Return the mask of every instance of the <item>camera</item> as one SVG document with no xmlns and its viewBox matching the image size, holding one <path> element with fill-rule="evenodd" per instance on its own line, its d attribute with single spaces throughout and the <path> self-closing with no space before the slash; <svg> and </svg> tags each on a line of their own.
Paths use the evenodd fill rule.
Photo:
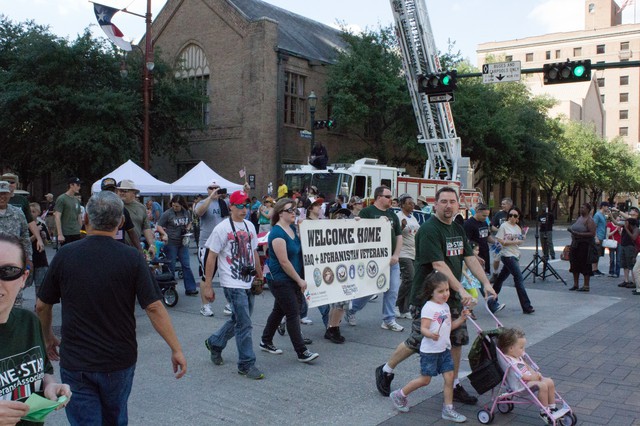
<svg viewBox="0 0 640 426">
<path fill-rule="evenodd" d="M 251 276 L 255 276 L 256 274 L 256 269 L 252 266 L 242 266 L 241 270 L 240 271 L 240 275 L 243 277 Z"/>
<path fill-rule="evenodd" d="M 219 190 L 218 188 L 217 194 L 227 194 L 227 189 L 225 188 L 220 188 Z"/>
</svg>

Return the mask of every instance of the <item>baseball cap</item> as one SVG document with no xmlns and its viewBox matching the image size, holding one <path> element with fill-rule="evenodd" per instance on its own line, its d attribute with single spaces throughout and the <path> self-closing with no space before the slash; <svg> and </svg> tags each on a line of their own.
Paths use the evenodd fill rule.
<svg viewBox="0 0 640 426">
<path fill-rule="evenodd" d="M 9 172 L 5 173 L 0 177 L 0 180 L 9 182 L 10 183 L 17 183 L 19 180 L 18 176 L 16 174 Z"/>
<path fill-rule="evenodd" d="M 248 195 L 243 191 L 239 190 L 232 193 L 229 199 L 229 200 L 232 205 L 235 204 L 243 204 L 248 201 L 250 201 L 250 199 Z"/>
<path fill-rule="evenodd" d="M 319 197 L 320 198 L 316 198 L 316 200 L 312 202 L 310 206 L 319 205 L 323 204 L 325 201 L 324 199 Z"/>
<path fill-rule="evenodd" d="M 8 193 L 12 192 L 10 190 L 9 182 L 5 181 L 0 181 L 0 193 Z"/>
<path fill-rule="evenodd" d="M 101 182 L 101 190 L 111 190 L 115 189 L 117 185 L 115 179 L 108 177 L 104 178 Z"/>
<path fill-rule="evenodd" d="M 77 177 L 72 177 L 68 179 L 67 183 L 70 184 L 77 184 L 79 185 L 83 182 Z"/>
<path fill-rule="evenodd" d="M 218 187 L 219 189 L 220 185 L 214 180 L 213 181 L 212 180 L 208 186 L 209 187 Z"/>
</svg>

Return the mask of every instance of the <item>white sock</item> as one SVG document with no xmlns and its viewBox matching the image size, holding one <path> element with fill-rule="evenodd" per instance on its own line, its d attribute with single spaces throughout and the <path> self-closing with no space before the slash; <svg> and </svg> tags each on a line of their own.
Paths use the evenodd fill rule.
<svg viewBox="0 0 640 426">
<path fill-rule="evenodd" d="M 453 409 L 453 404 L 443 404 L 443 408 L 451 410 Z"/>
<path fill-rule="evenodd" d="M 556 409 L 556 405 L 555 403 L 553 404 L 549 404 L 547 408 L 552 410 L 555 409 Z"/>
<path fill-rule="evenodd" d="M 382 370 L 386 373 L 391 374 L 393 373 L 394 369 L 390 367 L 386 362 Z"/>
</svg>

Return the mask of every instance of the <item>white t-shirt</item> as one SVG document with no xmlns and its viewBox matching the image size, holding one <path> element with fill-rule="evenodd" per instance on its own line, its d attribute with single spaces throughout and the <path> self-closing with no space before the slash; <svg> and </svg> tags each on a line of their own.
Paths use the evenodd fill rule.
<svg viewBox="0 0 640 426">
<path fill-rule="evenodd" d="M 496 235 L 496 238 L 506 241 L 514 241 L 523 239 L 522 230 L 518 225 L 511 225 L 508 221 L 502 223 Z M 503 245 L 501 250 L 500 255 L 506 257 L 520 257 L 520 252 L 518 245 Z"/>
<path fill-rule="evenodd" d="M 425 353 L 441 353 L 451 348 L 450 336 L 451 330 L 451 315 L 449 307 L 447 303 L 439 304 L 431 301 L 427 301 L 421 311 L 421 318 L 426 318 L 431 319 L 430 332 L 439 334 L 439 338 L 437 341 L 423 336 L 420 348 L 420 352 Z"/>
<path fill-rule="evenodd" d="M 401 224 L 403 220 L 406 220 L 406 225 L 402 230 L 403 244 L 399 256 L 401 258 L 408 258 L 414 260 L 415 258 L 415 236 L 420 228 L 420 224 L 412 213 L 408 216 L 401 210 L 396 213 Z"/>
<path fill-rule="evenodd" d="M 217 253 L 218 270 L 220 281 L 222 287 L 249 289 L 252 281 L 254 277 L 250 275 L 243 277 L 239 274 L 243 266 L 254 266 L 256 261 L 254 258 L 254 252 L 257 248 L 257 238 L 253 224 L 245 220 L 241 222 L 234 222 L 236 233 L 235 237 L 229 219 L 225 219 L 214 228 L 205 245 L 209 249 L 213 252 Z"/>
</svg>

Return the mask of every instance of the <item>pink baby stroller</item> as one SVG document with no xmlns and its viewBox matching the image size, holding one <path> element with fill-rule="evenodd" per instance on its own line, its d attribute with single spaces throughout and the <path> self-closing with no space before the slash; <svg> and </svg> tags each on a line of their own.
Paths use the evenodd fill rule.
<svg viewBox="0 0 640 426">
<path fill-rule="evenodd" d="M 483 331 L 476 321 L 469 319 L 477 329 L 478 335 L 471 348 L 469 356 L 472 372 L 469 376 L 469 380 L 478 393 L 482 394 L 490 390 L 492 397 L 490 402 L 477 412 L 477 420 L 483 424 L 490 424 L 493 420 L 496 409 L 503 414 L 509 413 L 519 404 L 534 404 L 544 411 L 553 425 L 572 426 L 576 424 L 577 418 L 570 407 L 556 391 L 555 396 L 557 411 L 552 412 L 542 405 L 536 396 L 537 387 L 530 388 L 524 381 L 516 368 L 500 350 L 497 346 L 496 342 L 503 329 L 503 325 L 491 312 L 487 305 L 487 310 L 496 323 L 497 329 Z M 540 370 L 535 362 L 525 353 L 523 359 L 536 371 Z"/>
</svg>

